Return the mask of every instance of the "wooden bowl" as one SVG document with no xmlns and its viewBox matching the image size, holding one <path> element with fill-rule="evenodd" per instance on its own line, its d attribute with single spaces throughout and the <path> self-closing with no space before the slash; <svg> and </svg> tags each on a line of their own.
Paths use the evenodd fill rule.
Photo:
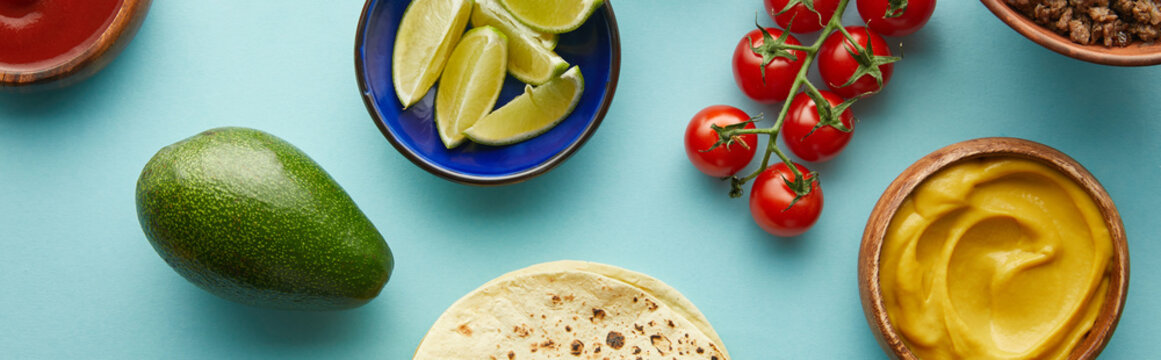
<svg viewBox="0 0 1161 360">
<path fill-rule="evenodd" d="M 1161 42 L 1147 43 L 1136 41 L 1125 47 L 1107 47 L 1100 45 L 1082 45 L 1037 24 L 1032 20 L 1006 4 L 1005 0 L 981 0 L 996 16 L 1019 33 L 1037 43 L 1051 50 L 1069 57 L 1094 63 L 1119 66 L 1138 66 L 1155 65 L 1161 63 Z"/>
<path fill-rule="evenodd" d="M 1091 196 L 1100 210 L 1113 242 L 1113 258 L 1110 262 L 1111 275 L 1107 296 L 1093 327 L 1070 355 L 1070 359 L 1095 359 L 1108 342 L 1119 320 L 1127 295 L 1129 275 L 1129 258 L 1124 228 L 1118 212 L 1105 190 L 1091 174 L 1072 158 L 1048 146 L 1022 139 L 994 137 L 965 141 L 942 148 L 922 158 L 902 172 L 888 187 L 873 209 L 864 232 L 859 255 L 858 280 L 864 313 L 876 339 L 888 354 L 894 359 L 916 359 L 890 321 L 883 300 L 879 271 L 882 244 L 890 222 L 896 210 L 914 189 L 928 177 L 950 164 L 969 159 L 996 156 L 1030 159 L 1049 166 L 1075 181 Z"/>
<path fill-rule="evenodd" d="M 102 33 L 82 51 L 77 52 L 75 56 L 62 62 L 56 62 L 40 68 L 6 68 L 0 64 L 0 90 L 23 92 L 64 87 L 81 81 L 96 73 L 110 63 L 132 40 L 148 13 L 152 0 L 121 0 L 121 4 L 113 18 Z"/>
</svg>

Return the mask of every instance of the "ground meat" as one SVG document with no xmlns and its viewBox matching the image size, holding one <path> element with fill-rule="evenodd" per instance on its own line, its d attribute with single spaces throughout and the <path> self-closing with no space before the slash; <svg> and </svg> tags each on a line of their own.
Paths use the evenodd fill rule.
<svg viewBox="0 0 1161 360">
<path fill-rule="evenodd" d="M 1078 43 L 1087 45 L 1096 44 L 1112 47 L 1124 47 L 1136 40 L 1151 42 L 1159 38 L 1161 34 L 1161 0 L 1005 0 L 1008 4 L 1041 25 Z"/>
</svg>

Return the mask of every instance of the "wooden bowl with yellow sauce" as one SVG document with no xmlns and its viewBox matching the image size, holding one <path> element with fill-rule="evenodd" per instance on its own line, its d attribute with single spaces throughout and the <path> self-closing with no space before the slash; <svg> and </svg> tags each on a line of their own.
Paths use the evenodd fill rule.
<svg viewBox="0 0 1161 360">
<path fill-rule="evenodd" d="M 1127 293 L 1129 273 L 1128 250 L 1122 221 L 1111 199 L 1096 179 L 1072 158 L 1045 145 L 1016 138 L 982 138 L 950 145 L 921 158 L 891 183 L 874 208 L 866 226 L 859 255 L 858 278 L 864 312 L 875 337 L 891 357 L 901 359 L 1004 358 L 1094 359 L 1108 342 L 1120 317 Z"/>
</svg>

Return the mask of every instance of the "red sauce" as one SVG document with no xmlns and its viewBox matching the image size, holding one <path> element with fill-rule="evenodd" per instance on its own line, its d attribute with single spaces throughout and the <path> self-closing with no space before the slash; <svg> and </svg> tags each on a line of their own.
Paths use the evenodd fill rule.
<svg viewBox="0 0 1161 360">
<path fill-rule="evenodd" d="M 82 51 L 94 42 L 109 24 L 120 7 L 121 0 L 0 0 L 0 67 L 13 68 L 37 68 L 55 65 Z"/>
</svg>

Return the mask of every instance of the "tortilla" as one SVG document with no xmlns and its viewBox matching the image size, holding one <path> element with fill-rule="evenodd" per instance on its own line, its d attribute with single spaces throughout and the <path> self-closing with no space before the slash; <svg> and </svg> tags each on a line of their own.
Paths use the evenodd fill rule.
<svg viewBox="0 0 1161 360">
<path fill-rule="evenodd" d="M 487 283 L 455 302 L 435 323 L 416 350 L 415 360 L 442 359 L 611 359 L 692 359 L 725 360 L 730 359 L 721 341 L 701 312 L 675 289 L 650 276 L 607 265 L 575 261 L 560 261 L 536 265 L 506 274 Z"/>
</svg>

